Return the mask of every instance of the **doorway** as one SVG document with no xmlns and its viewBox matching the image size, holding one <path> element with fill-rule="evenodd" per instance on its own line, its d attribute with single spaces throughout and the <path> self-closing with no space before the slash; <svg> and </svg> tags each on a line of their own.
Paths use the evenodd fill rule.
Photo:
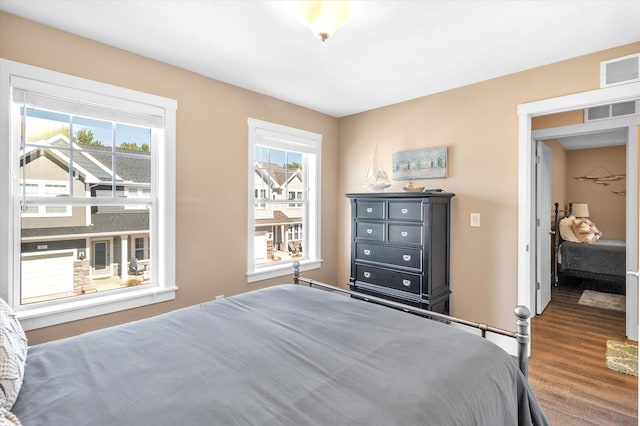
<svg viewBox="0 0 640 426">
<path fill-rule="evenodd" d="M 111 271 L 110 268 L 110 240 L 97 240 L 93 241 L 92 254 L 92 277 L 109 276 Z"/>
<path fill-rule="evenodd" d="M 519 134 L 519 207 L 518 220 L 519 224 L 518 237 L 518 303 L 533 308 L 535 304 L 536 294 L 536 257 L 537 247 L 535 213 L 535 142 L 536 138 L 532 138 L 531 121 L 533 117 L 574 110 L 617 102 L 629 101 L 640 98 L 640 83 L 633 83 L 520 105 L 518 111 L 520 119 Z M 612 127 L 627 127 L 629 131 L 627 151 L 627 270 L 633 272 L 638 271 L 638 195 L 637 191 L 638 177 L 638 119 L 636 115 L 633 122 L 628 119 L 611 119 L 609 123 Z M 627 337 L 638 340 L 638 276 L 627 275 L 626 281 L 627 297 Z"/>
<path fill-rule="evenodd" d="M 556 263 L 561 258 L 556 253 L 561 239 L 557 229 L 552 229 L 552 225 L 556 220 L 569 215 L 568 204 L 573 203 L 582 203 L 584 213 L 574 215 L 590 219 L 601 233 L 602 239 L 593 246 L 584 244 L 569 262 L 574 264 L 575 273 L 582 278 L 574 281 L 585 289 L 600 290 L 624 295 L 626 283 L 618 284 L 620 273 L 624 282 L 625 252 L 613 246 L 624 246 L 626 241 L 626 170 L 630 164 L 626 155 L 629 131 L 626 127 L 610 129 L 606 119 L 599 122 L 541 129 L 531 132 L 537 146 L 536 171 L 536 195 L 537 221 L 536 246 L 538 255 L 536 259 L 536 314 L 541 314 L 551 297 L 551 288 L 557 284 Z M 617 253 L 614 264 L 618 266 L 614 275 L 596 275 L 605 272 L 605 262 L 599 268 L 596 253 L 608 254 Z M 559 205 L 559 217 L 555 217 L 551 199 Z M 637 190 L 632 183 L 631 191 Z M 567 276 L 565 281 L 573 281 Z M 615 175 L 609 170 L 616 170 Z M 550 273 L 552 265 L 554 273 Z M 593 285 L 585 287 L 589 282 Z"/>
</svg>

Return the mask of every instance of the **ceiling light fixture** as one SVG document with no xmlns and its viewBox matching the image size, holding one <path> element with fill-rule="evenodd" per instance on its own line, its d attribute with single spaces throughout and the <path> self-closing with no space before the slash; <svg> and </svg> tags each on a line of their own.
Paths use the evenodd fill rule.
<svg viewBox="0 0 640 426">
<path fill-rule="evenodd" d="M 351 10 L 347 1 L 306 1 L 302 3 L 301 12 L 301 17 L 305 25 L 324 42 L 335 31 L 346 23 L 349 19 Z"/>
</svg>

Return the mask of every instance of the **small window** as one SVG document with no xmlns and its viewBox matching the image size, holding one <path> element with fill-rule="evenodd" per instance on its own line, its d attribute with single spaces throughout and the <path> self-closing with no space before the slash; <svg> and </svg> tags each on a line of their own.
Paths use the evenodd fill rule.
<svg viewBox="0 0 640 426">
<path fill-rule="evenodd" d="M 248 190 L 252 196 L 249 201 L 248 254 L 248 282 L 290 274 L 292 261 L 299 260 L 303 269 L 319 268 L 321 262 L 319 233 L 320 213 L 320 165 L 322 136 L 314 133 L 249 118 L 249 182 L 254 186 Z"/>
</svg>

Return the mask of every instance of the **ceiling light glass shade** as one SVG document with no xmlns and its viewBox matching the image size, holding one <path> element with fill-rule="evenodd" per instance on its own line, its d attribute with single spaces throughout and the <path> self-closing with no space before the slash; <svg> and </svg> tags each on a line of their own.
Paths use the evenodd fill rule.
<svg viewBox="0 0 640 426">
<path fill-rule="evenodd" d="M 303 3 L 301 10 L 301 17 L 306 26 L 308 26 L 314 34 L 324 41 L 336 30 L 345 24 L 349 20 L 351 10 L 347 1 L 307 1 Z"/>
<path fill-rule="evenodd" d="M 589 213 L 588 204 L 586 203 L 574 203 L 572 206 L 572 214 L 576 217 L 589 217 Z"/>
</svg>

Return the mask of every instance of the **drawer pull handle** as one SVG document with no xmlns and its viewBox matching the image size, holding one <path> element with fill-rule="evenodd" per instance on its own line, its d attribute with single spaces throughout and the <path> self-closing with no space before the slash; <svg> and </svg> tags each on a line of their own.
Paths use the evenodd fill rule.
<svg viewBox="0 0 640 426">
<path fill-rule="evenodd" d="M 408 233 L 409 232 L 403 231 L 402 230 L 401 234 L 403 237 L 407 237 Z"/>
<path fill-rule="evenodd" d="M 407 287 L 409 287 L 411 285 L 411 281 L 409 280 L 403 279 L 402 282 L 403 285 Z"/>
<path fill-rule="evenodd" d="M 367 232 L 368 234 L 372 234 L 373 233 L 373 229 L 369 228 L 368 227 Z"/>
<path fill-rule="evenodd" d="M 371 277 L 371 273 L 369 272 L 364 272 L 363 274 L 365 278 L 369 278 Z"/>
<path fill-rule="evenodd" d="M 403 258 L 403 260 L 407 261 L 407 262 L 411 260 L 411 255 L 406 255 L 406 254 L 402 256 Z"/>
<path fill-rule="evenodd" d="M 402 209 L 401 210 L 402 214 L 407 214 L 408 210 L 409 209 L 404 208 Z"/>
<path fill-rule="evenodd" d="M 368 255 L 366 256 L 370 255 L 371 251 L 368 249 L 364 249 L 364 251 L 363 251 L 365 255 Z"/>
<path fill-rule="evenodd" d="M 373 210 L 374 209 L 370 207 L 366 209 L 367 213 L 372 213 Z"/>
</svg>

